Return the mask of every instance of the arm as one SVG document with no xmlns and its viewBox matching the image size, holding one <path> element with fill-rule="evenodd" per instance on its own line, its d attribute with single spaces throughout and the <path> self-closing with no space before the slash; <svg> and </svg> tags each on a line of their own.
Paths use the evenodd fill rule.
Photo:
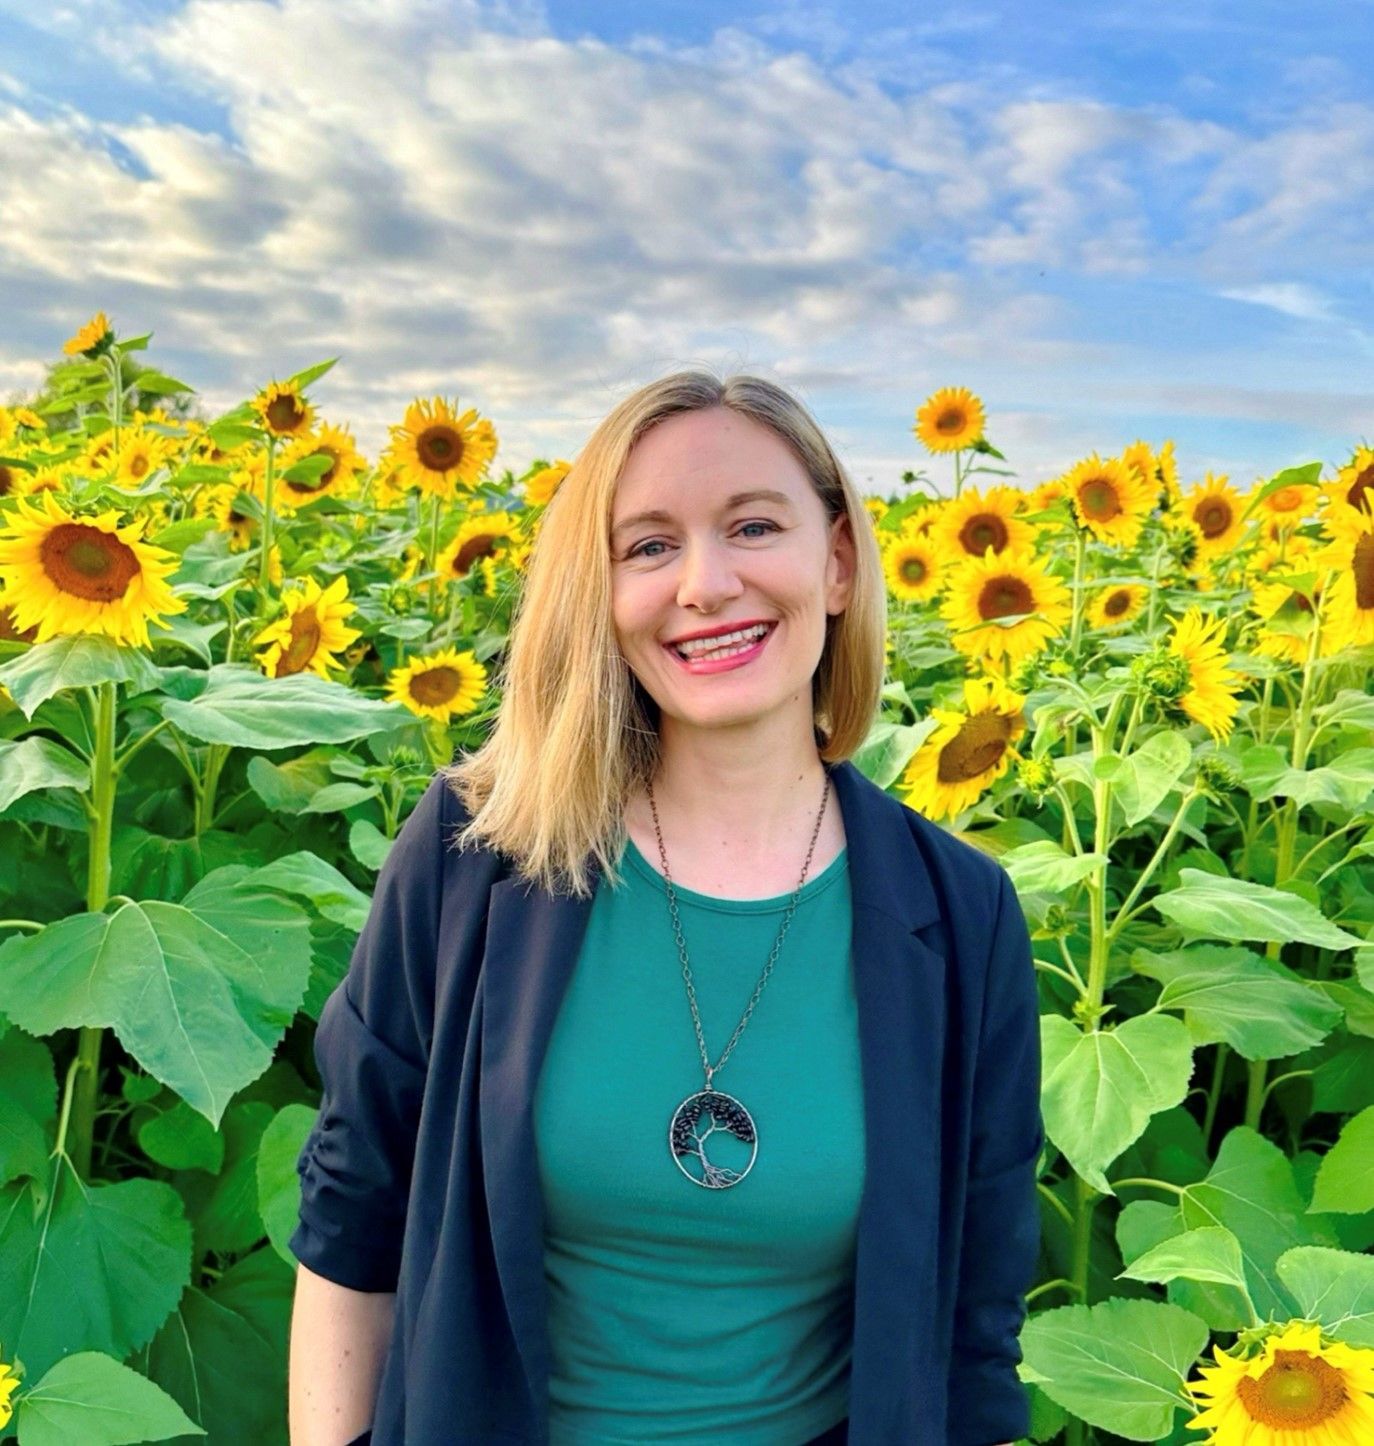
<svg viewBox="0 0 1374 1446">
<path fill-rule="evenodd" d="M 1015 1368 L 1022 1357 L 1017 1338 L 1026 1313 L 1024 1294 L 1031 1284 L 1041 1241 L 1036 1169 L 1044 1138 L 1040 1104 L 1040 1054 L 1037 980 L 1026 925 L 1010 879 L 1001 873 L 974 1082 L 970 1171 L 965 1209 L 949 1383 L 949 1440 L 952 1446 L 981 1446 L 1029 1434 L 1028 1398 Z"/>
<path fill-rule="evenodd" d="M 291 1321 L 289 1357 L 289 1439 L 292 1446 L 344 1446 L 367 1430 L 373 1418 L 377 1389 L 394 1322 L 395 1293 L 363 1293 L 339 1285 L 299 1265 Z"/>
<path fill-rule="evenodd" d="M 353 1439 L 369 1425 L 391 1335 L 419 1117 L 426 1083 L 446 834 L 447 784 L 436 778 L 405 823 L 378 877 L 372 903 L 345 977 L 324 1003 L 315 1035 L 314 1054 L 323 1087 L 319 1113 L 296 1162 L 301 1184 L 299 1223 L 289 1243 L 299 1262 L 291 1344 L 289 1396 L 293 1433 L 299 1426 L 305 1446 L 333 1446 Z"/>
</svg>

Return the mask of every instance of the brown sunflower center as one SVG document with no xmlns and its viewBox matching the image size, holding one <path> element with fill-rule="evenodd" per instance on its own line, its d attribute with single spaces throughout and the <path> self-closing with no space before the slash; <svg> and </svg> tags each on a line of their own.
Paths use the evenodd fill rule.
<svg viewBox="0 0 1374 1446">
<path fill-rule="evenodd" d="M 305 409 L 300 399 L 288 391 L 274 396 L 265 409 L 265 417 L 270 427 L 278 433 L 289 433 L 299 428 L 304 422 L 306 415 Z"/>
<path fill-rule="evenodd" d="M 934 429 L 943 436 L 956 435 L 966 429 L 969 423 L 968 415 L 964 409 L 956 406 L 951 406 L 943 409 L 934 420 Z"/>
<path fill-rule="evenodd" d="M 1213 539 L 1224 533 L 1231 524 L 1233 515 L 1231 505 L 1223 498 L 1217 497 L 1204 500 L 1194 510 L 1193 517 L 1206 539 Z"/>
<path fill-rule="evenodd" d="M 1110 478 L 1103 476 L 1090 478 L 1081 485 L 1078 492 L 1079 502 L 1085 516 L 1093 521 L 1105 522 L 1121 514 L 1123 510 L 1118 492 Z"/>
<path fill-rule="evenodd" d="M 281 677 L 301 672 L 308 666 L 320 644 L 322 633 L 321 625 L 313 606 L 305 606 L 292 616 L 290 628 L 290 638 L 277 663 L 276 676 Z"/>
<path fill-rule="evenodd" d="M 461 434 L 452 426 L 440 423 L 426 428 L 416 439 L 415 445 L 417 457 L 423 466 L 432 471 L 446 472 L 458 466 L 463 456 L 463 440 Z"/>
<path fill-rule="evenodd" d="M 978 595 L 978 610 L 981 617 L 986 620 L 1031 613 L 1034 609 L 1033 597 L 1029 586 L 1022 578 L 1004 575 L 990 578 L 984 584 Z"/>
<path fill-rule="evenodd" d="M 1119 617 L 1129 609 L 1132 595 L 1125 589 L 1115 589 L 1106 599 L 1103 606 L 1103 614 L 1108 617 Z"/>
<path fill-rule="evenodd" d="M 1007 748 L 1011 732 L 1010 720 L 998 712 L 974 715 L 964 722 L 955 738 L 941 749 L 937 772 L 939 781 L 946 784 L 965 782 L 981 776 L 997 765 Z"/>
<path fill-rule="evenodd" d="M 982 558 L 989 546 L 999 554 L 1006 546 L 1009 539 L 1009 531 L 1003 518 L 995 513 L 976 513 L 969 517 L 959 532 L 959 542 L 966 552 L 978 558 Z"/>
<path fill-rule="evenodd" d="M 107 603 L 123 596 L 129 584 L 140 572 L 139 562 L 134 550 L 114 535 L 82 523 L 64 523 L 55 527 L 41 540 L 40 557 L 44 570 L 60 591 L 91 601 Z"/>
<path fill-rule="evenodd" d="M 15 490 L 16 482 L 14 469 L 4 465 L 0 465 L 0 497 L 8 495 Z"/>
<path fill-rule="evenodd" d="M 462 681 L 459 672 L 450 666 L 438 666 L 415 674 L 409 681 L 410 694 L 416 702 L 424 706 L 441 706 L 452 700 L 458 692 Z"/>
<path fill-rule="evenodd" d="M 1278 1431 L 1302 1431 L 1316 1428 L 1336 1414 L 1344 1404 L 1346 1393 L 1342 1373 L 1324 1360 L 1304 1352 L 1278 1349 L 1273 1363 L 1257 1380 L 1241 1375 L 1236 1386 L 1237 1394 L 1252 1419 Z"/>
<path fill-rule="evenodd" d="M 456 576 L 466 575 L 477 560 L 494 554 L 496 547 L 496 538 L 488 534 L 477 534 L 467 540 L 457 552 L 453 560 L 452 571 Z"/>
<path fill-rule="evenodd" d="M 1346 496 L 1347 503 L 1356 509 L 1374 512 L 1374 462 L 1358 473 Z"/>
<path fill-rule="evenodd" d="M 913 585 L 918 585 L 925 582 L 929 575 L 929 570 L 925 560 L 917 556 L 907 556 L 901 561 L 899 573 L 904 582 Z"/>
<path fill-rule="evenodd" d="M 1357 539 L 1352 556 L 1352 568 L 1356 605 L 1361 611 L 1374 610 L 1374 534 L 1365 533 Z"/>
<path fill-rule="evenodd" d="M 142 477 L 148 472 L 150 465 L 150 458 L 143 452 L 133 454 L 128 463 L 128 474 L 136 479 Z"/>
</svg>

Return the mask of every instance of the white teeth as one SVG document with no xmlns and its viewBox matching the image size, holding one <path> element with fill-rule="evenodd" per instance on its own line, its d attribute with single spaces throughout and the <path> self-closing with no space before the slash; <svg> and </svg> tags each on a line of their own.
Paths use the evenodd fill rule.
<svg viewBox="0 0 1374 1446">
<path fill-rule="evenodd" d="M 768 632 L 768 625 L 760 624 L 755 626 L 708 638 L 694 640 L 674 646 L 679 655 L 689 658 L 710 654 L 744 643 L 752 643 L 763 637 Z"/>
</svg>

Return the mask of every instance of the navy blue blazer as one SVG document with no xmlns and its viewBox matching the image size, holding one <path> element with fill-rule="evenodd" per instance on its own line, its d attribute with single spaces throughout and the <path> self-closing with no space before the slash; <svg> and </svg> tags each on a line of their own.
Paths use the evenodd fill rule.
<svg viewBox="0 0 1374 1446">
<path fill-rule="evenodd" d="M 396 1293 L 395 1326 L 377 1390 L 372 1446 L 485 1446 L 489 1443 L 547 1443 L 548 1342 L 540 1191 L 532 1123 L 533 1090 L 592 904 L 520 881 L 504 854 L 448 846 L 466 813 L 450 787 L 436 777 L 404 826 L 383 869 L 346 977 L 325 1002 L 314 1041 L 324 1098 L 298 1162 L 303 1197 L 290 1248 L 311 1271 L 354 1290 Z M 992 1446 L 1027 1434 L 1030 1420 L 1018 1339 L 1041 1240 L 1036 1174 L 1042 1143 L 1037 984 L 1025 922 L 1007 874 L 994 860 L 920 816 L 844 761 L 831 769 L 848 841 L 853 953 L 868 1156 L 858 1221 L 849 1441 L 856 1446 Z"/>
</svg>

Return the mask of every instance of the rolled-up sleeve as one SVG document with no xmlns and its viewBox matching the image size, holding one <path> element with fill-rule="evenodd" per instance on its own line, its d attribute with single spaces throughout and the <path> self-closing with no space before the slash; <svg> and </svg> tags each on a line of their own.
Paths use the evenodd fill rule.
<svg viewBox="0 0 1374 1446">
<path fill-rule="evenodd" d="M 396 1289 L 433 1020 L 433 989 L 445 852 L 448 784 L 436 776 L 402 828 L 380 872 L 366 923 L 355 945 L 347 973 L 323 1005 L 313 1048 L 323 1088 L 319 1113 L 296 1162 L 301 1184 L 300 1220 L 288 1244 L 299 1261 L 318 1275 L 355 1290 L 384 1293 Z"/>
<path fill-rule="evenodd" d="M 949 1441 L 952 1446 L 981 1446 L 1012 1441 L 1029 1434 L 1029 1397 L 1015 1370 L 1022 1357 L 1018 1336 L 1026 1314 L 1025 1293 L 1031 1286 L 1040 1246 L 1040 1216 L 1036 1185 L 1038 1159 L 1045 1140 L 1040 1103 L 1041 1070 L 1037 982 L 1026 923 L 1010 879 L 1002 871 L 974 1083 L 970 1169 L 964 1219 L 949 1384 Z"/>
</svg>

